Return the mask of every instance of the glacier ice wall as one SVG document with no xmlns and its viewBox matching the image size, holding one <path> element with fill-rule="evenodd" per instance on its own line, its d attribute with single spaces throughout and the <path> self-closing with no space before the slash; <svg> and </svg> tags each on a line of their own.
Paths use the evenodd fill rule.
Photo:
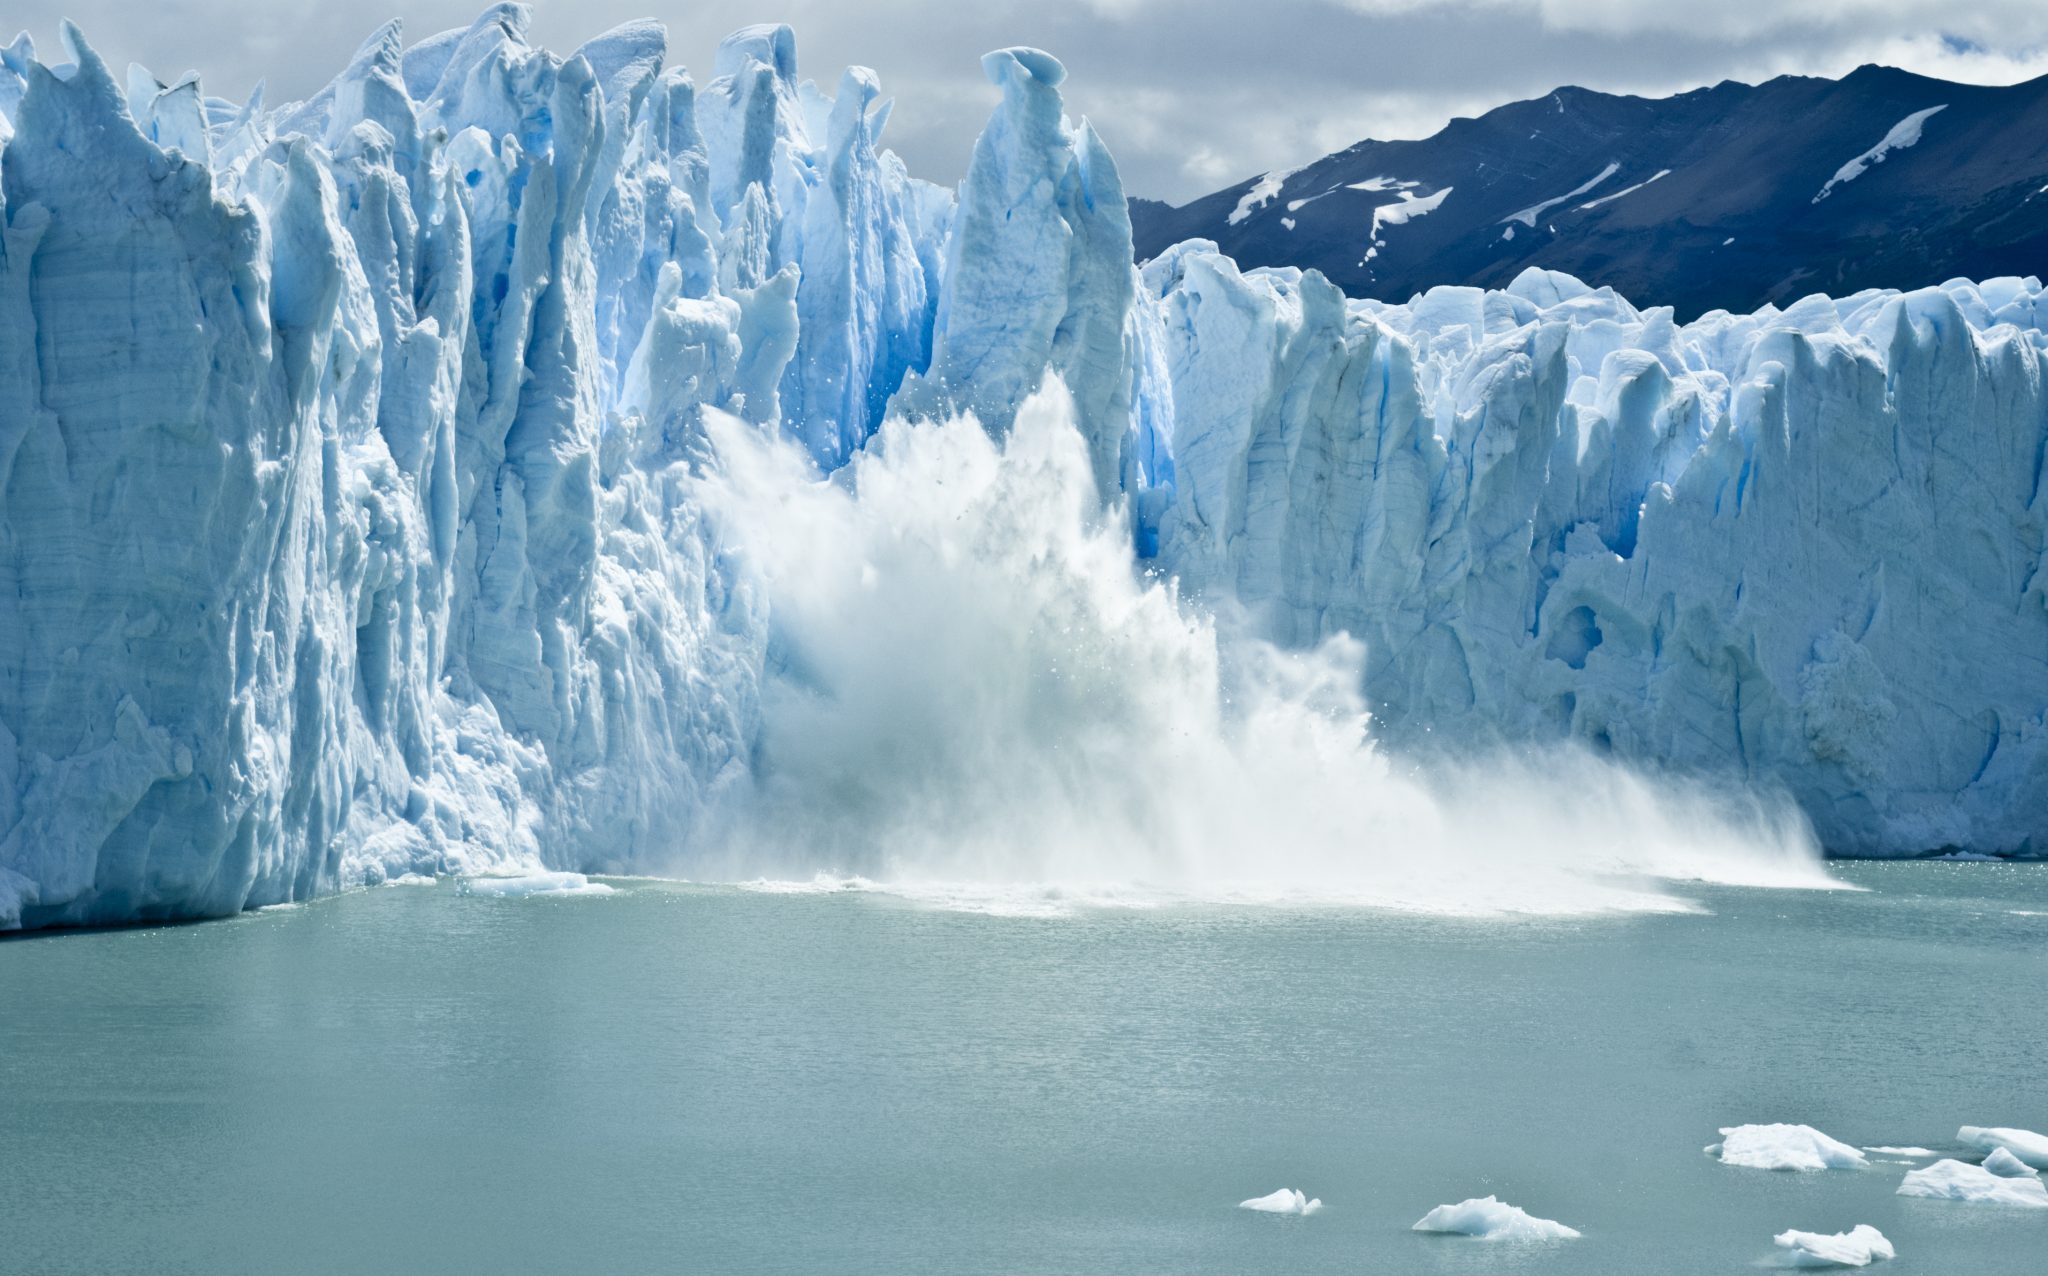
<svg viewBox="0 0 2048 1276">
<path fill-rule="evenodd" d="M 873 75 L 852 70 L 812 146 L 787 29 L 746 30 L 727 42 L 702 98 L 650 22 L 616 29 L 564 60 L 527 44 L 525 7 L 500 4 L 469 27 L 405 49 L 395 22 L 374 34 L 335 81 L 313 99 L 272 110 L 202 98 L 190 76 L 167 88 L 140 67 L 121 80 L 67 27 L 68 64 L 45 66 L 18 40 L 0 70 L 8 139 L 0 164 L 0 593 L 0 926 L 219 914 L 421 867 L 471 868 L 512 861 L 618 867 L 687 838 L 717 789 L 744 777 L 764 629 L 750 594 L 725 566 L 681 489 L 698 416 L 707 406 L 777 422 L 783 398 L 805 409 L 806 437 L 829 460 L 871 429 L 895 380 L 923 361 L 946 204 L 874 150 Z"/>
<path fill-rule="evenodd" d="M 957 193 L 915 180 L 880 143 L 891 109 L 871 71 L 848 68 L 830 96 L 799 76 L 787 27 L 747 27 L 721 44 L 704 86 L 673 66 L 658 23 L 627 23 L 563 58 L 531 45 L 523 5 L 498 4 L 471 25 L 406 46 L 396 22 L 374 32 L 331 85 L 302 103 L 227 102 L 135 66 L 119 77 L 68 27 L 64 59 L 43 62 L 25 36 L 0 52 L 0 599 L 0 927 L 220 914 L 407 872 L 518 863 L 603 871 L 688 851 L 723 794 L 749 783 L 771 646 L 767 595 L 690 495 L 708 409 L 789 434 L 824 472 L 855 458 L 887 416 L 972 412 L 998 434 L 1051 373 L 1070 390 L 1098 496 L 1129 502 L 1140 553 L 1288 644 L 1349 631 L 1367 644 L 1366 689 L 1391 740 L 1576 737 L 1619 756 L 1789 788 L 1835 849 L 1877 854 L 2048 849 L 2048 596 L 2042 506 L 2044 304 L 2038 282 L 2004 280 L 1673 323 L 1561 276 L 1530 274 L 1503 294 L 1441 288 L 1401 306 L 1347 300 L 1316 275 L 1240 271 L 1198 243 L 1134 269 L 1122 188 L 1102 139 L 1062 113 L 1059 63 L 1035 49 L 1000 50 L 983 63 L 1002 99 Z"/>
<path fill-rule="evenodd" d="M 1238 268 L 1197 241 L 1148 264 L 1147 291 L 1165 311 L 1178 481 L 1160 552 L 1189 588 L 1244 604 L 1274 638 L 1301 645 L 1342 630 L 1367 644 L 1366 686 L 1384 739 L 1400 745 L 1571 736 L 1623 758 L 1789 789 L 1833 852 L 1890 856 L 1953 847 L 2010 855 L 2048 851 L 2048 393 L 2048 301 L 2033 278 L 1806 300 L 1784 312 L 1710 314 L 1687 326 L 1564 276 L 1531 270 L 1502 293 L 1440 287 L 1401 305 L 1349 302 L 1316 273 Z"/>
</svg>

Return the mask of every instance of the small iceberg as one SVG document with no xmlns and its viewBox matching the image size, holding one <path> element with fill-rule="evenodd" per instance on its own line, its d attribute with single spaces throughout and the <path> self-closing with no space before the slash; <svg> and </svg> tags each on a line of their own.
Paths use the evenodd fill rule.
<svg viewBox="0 0 2048 1276">
<path fill-rule="evenodd" d="M 2004 1178 L 2029 1178 L 2038 1177 L 2039 1172 L 2021 1160 L 2003 1146 L 1993 1151 L 1981 1164 L 1981 1168 L 1992 1174 Z"/>
<path fill-rule="evenodd" d="M 570 872 L 536 872 L 514 876 L 471 877 L 462 879 L 459 888 L 462 894 L 502 898 L 592 896 L 614 894 L 613 888 L 605 884 L 592 882 L 583 874 Z"/>
<path fill-rule="evenodd" d="M 2048 1169 L 2048 1136 L 2028 1130 L 2012 1128 L 1962 1126 L 1957 1132 L 1957 1142 L 1980 1151 L 1991 1152 L 2002 1149 L 2026 1164 L 2037 1169 Z"/>
<path fill-rule="evenodd" d="M 1895 1247 L 1877 1228 L 1867 1225 L 1858 1225 L 1847 1233 L 1825 1234 L 1788 1230 L 1774 1237 L 1774 1243 L 1784 1252 L 1775 1256 L 1773 1265 L 1780 1268 L 1809 1269 L 1839 1267 L 1863 1267 L 1877 1261 L 1890 1260 L 1896 1256 Z"/>
<path fill-rule="evenodd" d="M 1867 1153 L 1889 1156 L 1915 1158 L 1931 1158 L 1939 1155 L 1934 1150 L 1915 1146 L 1865 1146 L 1862 1150 Z"/>
<path fill-rule="evenodd" d="M 1952 1159 L 1942 1159 L 1929 1166 L 1906 1174 L 1896 1194 L 1902 1196 L 2039 1209 L 2048 1209 L 2048 1190 L 2038 1177 L 2005 1177 L 1986 1168 Z"/>
<path fill-rule="evenodd" d="M 1720 1128 L 1724 1142 L 1707 1146 L 1704 1151 L 1728 1165 L 1769 1170 L 1802 1171 L 1864 1168 L 1869 1163 L 1863 1152 L 1806 1125 L 1780 1124 L 1756 1124 Z"/>
<path fill-rule="evenodd" d="M 1283 1188 L 1266 1196 L 1242 1201 L 1238 1208 L 1270 1213 L 1306 1216 L 1316 1213 L 1323 1207 L 1320 1199 L 1310 1199 L 1298 1190 Z"/>
<path fill-rule="evenodd" d="M 1520 1208 L 1509 1205 L 1490 1195 L 1436 1207 L 1412 1226 L 1414 1231 L 1458 1234 L 1489 1240 L 1524 1241 L 1579 1238 L 1582 1233 L 1559 1222 L 1535 1217 Z"/>
</svg>

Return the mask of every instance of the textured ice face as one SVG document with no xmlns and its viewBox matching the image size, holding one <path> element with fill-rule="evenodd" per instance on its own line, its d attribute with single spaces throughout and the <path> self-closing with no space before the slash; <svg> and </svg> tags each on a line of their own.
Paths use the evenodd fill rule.
<svg viewBox="0 0 2048 1276">
<path fill-rule="evenodd" d="M 1956 283 L 1915 293 L 1808 298 L 1786 312 L 1708 316 L 1687 327 L 1571 280 L 1530 271 L 1503 293 L 1441 287 L 1402 305 L 1348 301 L 1316 274 L 1241 270 L 1202 243 L 1188 243 L 1147 264 L 1146 289 L 1160 309 L 1173 423 L 1174 502 L 1161 521 L 1159 559 L 1196 595 L 1247 607 L 1275 639 L 1304 647 L 1341 630 L 1367 646 L 1366 689 L 1383 739 L 1403 747 L 1571 737 L 1621 759 L 1729 775 L 1794 794 L 1831 851 L 1896 856 L 1960 846 L 1995 854 L 2039 854 L 2048 842 L 2048 737 L 2048 511 L 2041 468 L 2048 412 L 2038 280 Z"/>
<path fill-rule="evenodd" d="M 72 29 L 56 70 L 21 39 L 0 60 L 0 594 L 19 601 L 0 614 L 0 926 L 215 915 L 418 871 L 600 870 L 686 859 L 753 776 L 770 639 L 769 596 L 692 496 L 711 411 L 796 440 L 819 472 L 847 465 L 892 414 L 933 421 L 967 409 L 997 439 L 1054 374 L 1070 393 L 1091 519 L 1128 502 L 1124 536 L 1195 595 L 1288 647 L 1355 651 L 1380 733 L 1399 744 L 1571 738 L 1592 750 L 1788 790 L 1838 850 L 2039 852 L 2048 772 L 2048 537 L 2042 532 L 2042 289 L 2031 279 L 1852 297 L 1685 326 L 1564 277 L 1531 272 L 1504 292 L 1441 288 L 1403 305 L 1348 301 L 1314 274 L 1243 272 L 1194 243 L 1135 270 L 1121 182 L 1101 138 L 1063 115 L 1058 61 L 1036 49 L 999 50 L 984 63 L 1002 96 L 957 196 L 915 180 L 879 145 L 889 114 L 872 72 L 849 68 L 831 96 L 799 77 L 788 28 L 749 28 L 727 41 L 703 90 L 668 58 L 659 24 L 627 23 L 564 58 L 532 46 L 520 4 L 407 47 L 396 23 L 373 32 L 330 86 L 301 104 L 226 103 L 137 69 L 119 80 Z"/>
<path fill-rule="evenodd" d="M 74 31 L 65 76 L 20 56 L 3 171 L 7 235 L 0 247 L 0 395 L 6 398 L 0 580 L 27 604 L 0 621 L 0 656 L 12 683 L 0 711 L 0 925 L 217 914 L 425 868 L 462 872 L 502 865 L 618 866 L 688 841 L 714 791 L 744 774 L 764 631 L 680 492 L 698 412 L 714 406 L 773 423 L 786 370 L 799 356 L 798 265 L 777 255 L 776 181 L 809 180 L 812 153 L 789 116 L 776 117 L 746 221 L 711 205 L 713 167 L 688 76 L 667 70 L 660 27 L 630 23 L 565 60 L 527 45 L 523 7 L 498 6 L 467 28 L 404 50 L 395 24 L 376 32 L 333 84 L 304 104 L 223 110 L 196 132 L 183 85 L 161 90 L 141 71 L 124 91 Z M 830 168 L 873 198 L 809 236 L 812 256 L 857 233 L 914 279 L 924 269 L 904 213 L 908 180 L 862 147 L 872 84 L 854 84 L 853 123 Z M 869 322 L 869 345 L 903 347 L 889 329 L 921 330 L 924 294 L 909 286 L 897 309 Z M 744 283 L 721 283 L 721 242 L 732 238 L 756 269 Z"/>
</svg>

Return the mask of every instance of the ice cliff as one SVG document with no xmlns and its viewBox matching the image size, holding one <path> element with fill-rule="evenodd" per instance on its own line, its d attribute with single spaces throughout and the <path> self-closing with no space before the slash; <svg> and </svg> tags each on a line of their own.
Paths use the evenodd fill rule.
<svg viewBox="0 0 2048 1276">
<path fill-rule="evenodd" d="M 957 193 L 914 180 L 879 142 L 891 108 L 871 71 L 848 68 L 831 95 L 799 77 L 787 27 L 746 28 L 721 45 L 708 84 L 672 67 L 659 25 L 630 23 L 562 58 L 530 45 L 522 5 L 407 47 L 395 22 L 372 35 L 331 85 L 303 103 L 227 102 L 135 66 L 119 76 L 68 26 L 64 59 L 45 63 L 25 36 L 0 52 L 0 720 L 0 927 L 214 915 L 417 871 L 519 866 L 604 872 L 689 850 L 723 793 L 749 783 L 763 675 L 775 660 L 763 595 L 688 494 L 712 409 L 789 435 L 827 472 L 858 453 L 888 413 L 972 412 L 997 432 L 1052 374 L 1069 390 L 1102 502 L 1128 502 L 1140 554 L 1289 644 L 1348 630 L 1368 644 L 1367 690 L 1394 742 L 1573 736 L 1628 760 L 1731 775 L 1793 792 L 1833 849 L 1871 854 L 2048 849 L 2048 578 L 2041 493 L 2048 302 L 2034 279 L 1860 296 L 1689 324 L 1536 271 L 1501 293 L 1439 288 L 1402 306 L 1348 300 L 1313 273 L 1244 272 L 1198 243 L 1134 270 L 1122 187 L 1102 139 L 1062 115 L 1057 61 L 1024 48 L 984 60 L 1002 99 Z"/>
<path fill-rule="evenodd" d="M 1286 269 L 1248 272 L 1192 241 L 1147 265 L 1147 296 L 1163 310 L 1178 479 L 1160 553 L 1190 588 L 1244 603 L 1276 638 L 1299 645 L 1344 630 L 1367 644 L 1367 692 L 1391 743 L 1569 735 L 1628 759 L 1731 773 L 1791 790 L 1833 852 L 1885 856 L 1956 846 L 1997 854 L 2048 852 L 2048 391 L 2048 303 L 2036 278 L 1807 299 L 1784 311 L 1707 315 L 1687 326 L 1564 276 L 1529 270 L 1504 292 L 1440 287 L 1400 305 L 1348 301 L 1319 276 Z"/>
</svg>

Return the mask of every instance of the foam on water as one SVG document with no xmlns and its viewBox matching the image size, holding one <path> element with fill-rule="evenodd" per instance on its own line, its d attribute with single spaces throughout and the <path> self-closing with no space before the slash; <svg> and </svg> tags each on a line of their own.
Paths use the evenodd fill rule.
<svg viewBox="0 0 2048 1276">
<path fill-rule="evenodd" d="M 1125 512 L 1102 508 L 1070 401 L 1057 385 L 1027 401 L 1001 441 L 967 417 L 915 424 L 893 419 L 863 454 L 826 482 L 796 448 L 730 416 L 708 422 L 714 454 L 695 484 L 731 558 L 767 605 L 774 629 L 753 780 L 723 811 L 719 853 L 693 860 L 692 876 L 756 881 L 755 889 L 880 889 L 948 907 L 1031 915 L 1181 901 L 1363 905 L 1456 914 L 1688 910 L 1662 883 L 1671 879 L 1808 888 L 1835 888 L 1791 804 L 1674 780 L 1652 780 L 1573 749 L 1428 762 L 1389 758 L 1374 746 L 1359 691 L 1364 650 L 1341 637 L 1309 652 L 1285 652 L 1197 610 L 1134 562 Z"/>
<path fill-rule="evenodd" d="M 499 898 L 602 896 L 614 893 L 614 888 L 603 883 L 590 881 L 584 874 L 569 872 L 536 872 L 525 874 L 469 877 L 461 879 L 459 888 L 463 894 Z"/>
</svg>

